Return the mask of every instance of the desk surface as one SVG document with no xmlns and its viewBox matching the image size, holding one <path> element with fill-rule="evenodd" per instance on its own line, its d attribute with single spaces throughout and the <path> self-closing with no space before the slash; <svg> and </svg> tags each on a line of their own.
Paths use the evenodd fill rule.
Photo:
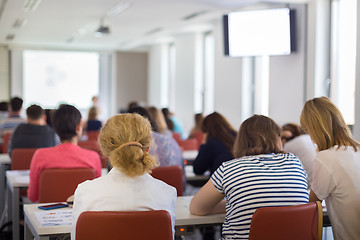
<svg viewBox="0 0 360 240">
<path fill-rule="evenodd" d="M 195 160 L 198 154 L 198 151 L 196 150 L 186 150 L 184 151 L 183 151 L 182 155 L 184 160 L 192 161 Z"/>
<path fill-rule="evenodd" d="M 11 164 L 11 160 L 8 154 L 7 153 L 5 154 L 0 154 L 0 164 Z"/>
<path fill-rule="evenodd" d="M 225 214 L 218 214 L 203 216 L 199 216 L 191 215 L 189 211 L 189 206 L 192 196 L 186 197 L 178 197 L 176 204 L 176 215 L 175 226 L 201 225 L 204 224 L 222 224 L 225 218 Z M 36 218 L 34 214 L 35 211 L 39 211 L 38 206 L 48 204 L 24 204 L 24 211 L 26 223 L 32 231 L 34 231 L 40 236 L 44 236 L 60 234 L 65 233 L 70 233 L 71 229 L 71 225 L 47 226 L 41 226 L 39 222 Z M 71 209 L 69 208 L 61 208 L 63 209 L 51 210 L 52 211 L 62 211 L 65 209 Z"/>
</svg>

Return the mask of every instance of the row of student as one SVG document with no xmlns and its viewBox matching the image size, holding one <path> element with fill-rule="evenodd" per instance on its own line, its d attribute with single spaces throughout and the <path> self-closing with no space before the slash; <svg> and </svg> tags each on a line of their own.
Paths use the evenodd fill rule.
<svg viewBox="0 0 360 240">
<path fill-rule="evenodd" d="M 210 181 L 202 188 L 191 203 L 191 211 L 195 214 L 203 214 L 211 211 L 224 210 L 224 202 L 219 201 L 226 196 L 226 206 L 227 216 L 223 231 L 223 236 L 247 237 L 248 229 L 254 209 L 247 209 L 257 203 L 257 207 L 295 204 L 307 202 L 307 192 L 304 196 L 304 189 L 307 189 L 305 172 L 296 156 L 282 153 L 282 146 L 280 138 L 280 128 L 270 119 L 263 116 L 253 116 L 242 124 L 236 138 L 233 154 L 237 159 L 224 162 L 213 174 Z M 301 118 L 301 123 L 317 146 L 319 151 L 314 161 L 313 184 L 309 200 L 326 199 L 330 218 L 332 222 L 335 238 L 355 239 L 360 234 L 355 226 L 359 224 L 359 188 L 355 185 L 360 181 L 357 173 L 360 169 L 358 152 L 359 144 L 351 138 L 351 135 L 338 110 L 327 98 L 319 98 L 306 102 Z M 29 194 L 30 199 L 36 201 L 36 194 L 31 197 L 31 192 L 36 192 L 37 176 L 43 166 L 54 156 L 72 152 L 80 156 L 84 156 L 76 146 L 77 139 L 81 132 L 80 115 L 77 109 L 69 105 L 63 105 L 56 112 L 56 118 L 62 119 L 53 126 L 63 142 L 57 147 L 42 149 L 37 151 L 31 164 Z M 127 132 L 123 130 L 111 138 L 107 137 L 106 141 L 110 144 L 116 145 L 110 149 L 114 150 L 116 146 L 124 151 L 129 151 L 138 145 L 142 151 L 141 164 L 146 167 L 142 175 L 138 171 L 136 175 L 142 176 L 151 170 L 152 165 L 147 165 L 148 147 L 144 149 L 138 144 L 145 145 L 135 138 L 130 145 L 126 145 L 126 138 L 116 143 L 114 137 L 120 137 Z M 114 162 L 115 169 L 127 175 L 126 169 L 132 166 L 135 159 L 127 154 L 122 154 L 118 151 L 108 151 L 100 144 L 103 152 L 110 160 L 115 157 L 123 163 L 117 166 Z M 77 161 L 71 154 L 69 164 L 60 164 L 64 158 L 55 159 L 58 165 L 53 167 L 73 167 L 73 161 Z M 234 216 L 244 215 L 242 228 L 233 222 Z M 134 137 L 142 132 L 128 126 L 127 131 L 135 131 L 128 134 Z M 116 134 L 116 128 L 122 124 L 120 120 L 118 124 L 114 124 L 111 133 Z M 262 201 L 254 203 L 254 199 L 269 198 L 273 201 Z M 100 169 L 100 160 L 96 159 L 98 166 L 91 166 Z M 275 185 L 279 191 L 274 191 L 270 185 Z M 92 165 L 87 162 L 83 167 L 88 167 Z M 92 159 L 89 154 L 85 159 Z M 132 153 L 128 153 L 132 156 L 139 156 Z M 293 169 L 290 172 L 283 169 Z M 158 197 L 153 195 L 154 201 Z M 131 210 L 144 210 L 135 208 Z M 148 209 L 156 209 L 149 206 Z M 99 157 L 95 154 L 94 159 Z"/>
<path fill-rule="evenodd" d="M 298 158 L 293 153 L 284 153 L 281 138 L 281 129 L 272 119 L 259 115 L 254 115 L 242 123 L 236 137 L 233 150 L 235 159 L 224 162 L 212 175 L 210 179 L 193 198 L 190 204 L 191 213 L 201 215 L 218 212 L 227 212 L 221 233 L 225 239 L 247 239 L 249 231 L 252 215 L 257 208 L 272 206 L 283 206 L 306 203 L 312 201 L 325 199 L 334 233 L 335 239 L 357 239 L 360 235 L 360 190 L 357 184 L 360 182 L 359 143 L 353 140 L 340 112 L 328 98 L 323 97 L 309 100 L 305 105 L 301 115 L 301 123 L 317 146 L 319 152 L 314 161 L 311 192 L 309 197 L 305 171 Z M 102 150 L 110 159 L 115 168 L 110 175 L 80 184 L 75 194 L 73 236 L 75 237 L 76 220 L 81 212 L 89 210 L 135 210 L 166 209 L 170 214 L 174 225 L 175 189 L 166 186 L 151 178 L 147 173 L 155 166 L 148 153 L 152 130 L 146 120 L 140 124 L 139 116 L 135 114 L 116 115 L 106 123 L 100 134 L 99 140 Z M 153 192 L 147 192 L 154 187 Z M 161 194 L 157 192 L 161 188 Z"/>
</svg>

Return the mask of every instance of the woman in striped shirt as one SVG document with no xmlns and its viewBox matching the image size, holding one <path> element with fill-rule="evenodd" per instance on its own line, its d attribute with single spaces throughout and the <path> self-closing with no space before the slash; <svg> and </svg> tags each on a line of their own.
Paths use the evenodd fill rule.
<svg viewBox="0 0 360 240">
<path fill-rule="evenodd" d="M 223 239 L 248 239 L 251 220 L 253 214 L 257 208 L 275 206 L 287 206 L 308 203 L 308 196 L 306 174 L 298 158 L 294 155 L 290 153 L 283 153 L 280 135 L 281 129 L 273 120 L 265 116 L 259 115 L 254 115 L 242 123 L 234 145 L 233 152 L 236 159 L 225 162 L 215 171 L 211 178 L 199 191 L 192 200 L 190 206 L 191 213 L 197 215 L 205 215 L 211 213 L 217 213 L 226 211 L 226 216 L 222 231 Z"/>
</svg>

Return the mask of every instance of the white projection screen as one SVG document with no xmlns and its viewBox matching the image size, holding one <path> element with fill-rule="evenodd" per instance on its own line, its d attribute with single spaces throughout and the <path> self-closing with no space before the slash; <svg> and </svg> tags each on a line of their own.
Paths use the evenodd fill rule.
<svg viewBox="0 0 360 240">
<path fill-rule="evenodd" d="M 26 50 L 23 54 L 23 92 L 24 106 L 26 107 L 32 104 L 38 104 L 45 108 L 57 108 L 59 104 L 64 103 L 72 104 L 80 109 L 86 109 L 90 107 L 92 96 L 98 95 L 99 91 L 99 54 L 94 52 L 79 52 L 57 51 L 48 51 Z"/>
</svg>

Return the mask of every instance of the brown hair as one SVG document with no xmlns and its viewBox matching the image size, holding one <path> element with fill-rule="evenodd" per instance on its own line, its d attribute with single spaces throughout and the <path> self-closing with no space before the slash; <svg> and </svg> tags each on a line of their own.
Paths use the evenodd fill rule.
<svg viewBox="0 0 360 240">
<path fill-rule="evenodd" d="M 151 118 L 155 123 L 157 127 L 157 132 L 162 133 L 164 133 L 167 129 L 168 131 L 168 127 L 165 120 L 163 113 L 157 108 L 153 106 L 147 108 L 149 114 Z"/>
<path fill-rule="evenodd" d="M 236 135 L 236 131 L 226 119 L 220 114 L 216 112 L 213 113 L 205 117 L 202 124 L 202 131 L 207 134 L 207 138 L 213 137 L 217 139 L 222 142 L 229 151 L 231 151 L 232 150 Z"/>
<path fill-rule="evenodd" d="M 302 111 L 300 119 L 301 125 L 309 134 L 311 138 L 317 145 L 318 151 L 326 150 L 336 145 L 339 147 L 342 146 L 352 146 L 356 152 L 360 146 L 358 142 L 353 139 L 351 133 L 344 120 L 341 113 L 337 107 L 333 104 L 329 98 L 325 97 L 321 97 L 319 98 L 315 98 L 306 102 Z"/>
<path fill-rule="evenodd" d="M 234 157 L 239 158 L 244 156 L 264 154 L 273 153 L 281 153 L 282 151 L 280 139 L 280 135 L 281 131 L 280 127 L 270 118 L 262 115 L 254 115 L 241 123 L 240 129 L 236 138 L 233 151 Z"/>
<path fill-rule="evenodd" d="M 88 120 L 97 120 L 98 112 L 98 111 L 97 107 L 92 107 L 89 109 L 88 116 Z"/>
<path fill-rule="evenodd" d="M 204 117 L 202 113 L 198 113 L 194 115 L 195 124 L 194 128 L 197 130 L 201 131 L 202 127 L 202 122 L 203 124 Z"/>
<path fill-rule="evenodd" d="M 158 165 L 156 159 L 149 154 L 148 150 L 152 141 L 151 130 L 151 126 L 148 120 L 140 115 L 135 113 L 131 114 L 127 113 L 113 116 L 108 120 L 100 131 L 98 141 L 103 154 L 108 157 L 109 157 L 111 165 L 115 167 L 131 177 L 137 176 L 149 172 Z M 132 144 L 124 146 L 122 145 L 131 142 L 136 142 L 141 144 L 141 146 Z"/>
<path fill-rule="evenodd" d="M 285 131 L 289 131 L 293 134 L 292 135 L 290 138 L 286 138 L 287 141 L 294 139 L 294 138 L 304 134 L 306 134 L 306 133 L 303 128 L 299 125 L 294 123 L 290 123 L 283 125 L 282 130 Z"/>
</svg>

